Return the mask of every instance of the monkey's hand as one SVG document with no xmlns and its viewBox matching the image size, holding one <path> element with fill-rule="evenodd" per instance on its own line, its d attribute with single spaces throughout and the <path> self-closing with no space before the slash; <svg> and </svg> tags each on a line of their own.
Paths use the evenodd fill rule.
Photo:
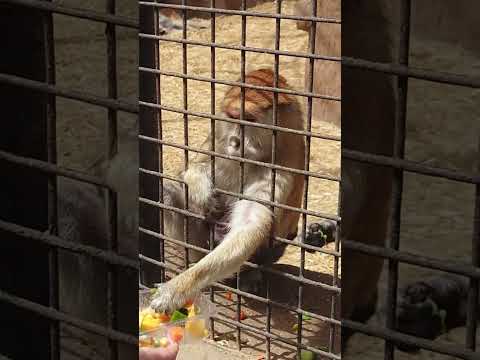
<svg viewBox="0 0 480 360">
<path fill-rule="evenodd" d="M 177 281 L 178 277 L 176 277 L 168 282 L 157 285 L 157 290 L 153 298 L 151 303 L 151 307 L 157 312 L 166 312 L 164 311 L 172 312 L 180 308 L 186 304 L 188 300 L 195 298 L 199 294 L 193 289 L 185 289 L 179 286 Z"/>
<path fill-rule="evenodd" d="M 183 179 L 188 186 L 188 201 L 189 209 L 196 213 L 203 215 L 208 218 L 207 220 L 214 218 L 219 210 L 218 202 L 218 198 L 214 191 L 212 182 L 205 169 L 197 167 L 191 167 L 186 170 L 183 176 Z"/>
</svg>

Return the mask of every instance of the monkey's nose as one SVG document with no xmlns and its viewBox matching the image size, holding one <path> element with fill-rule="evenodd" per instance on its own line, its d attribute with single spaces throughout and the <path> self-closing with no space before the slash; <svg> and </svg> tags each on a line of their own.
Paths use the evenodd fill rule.
<svg viewBox="0 0 480 360">
<path fill-rule="evenodd" d="M 233 147 L 238 148 L 240 145 L 240 140 L 239 138 L 235 136 L 231 136 L 229 140 L 229 145 Z"/>
</svg>

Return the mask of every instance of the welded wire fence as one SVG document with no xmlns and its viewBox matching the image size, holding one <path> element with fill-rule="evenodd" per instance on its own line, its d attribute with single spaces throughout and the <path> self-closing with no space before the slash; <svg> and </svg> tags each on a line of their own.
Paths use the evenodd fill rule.
<svg viewBox="0 0 480 360">
<path fill-rule="evenodd" d="M 241 290 L 242 272 L 236 274 L 236 287 L 216 282 L 209 295 L 221 310 L 210 323 L 211 335 L 216 340 L 222 339 L 223 325 L 234 331 L 238 349 L 245 349 L 244 339 L 248 334 L 264 340 L 262 351 L 267 359 L 276 354 L 274 347 L 288 345 L 291 350 L 290 356 L 300 356 L 302 351 L 308 350 L 324 358 L 340 359 L 337 343 L 340 323 L 337 317 L 340 289 L 339 285 L 338 262 L 340 257 L 338 236 L 333 250 L 309 244 L 305 241 L 307 230 L 307 215 L 318 221 L 323 218 L 340 223 L 339 213 L 311 210 L 308 204 L 309 181 L 314 178 L 339 183 L 340 177 L 310 170 L 312 138 L 339 143 L 341 137 L 312 131 L 312 102 L 315 98 L 339 103 L 339 97 L 313 92 L 313 76 L 303 91 L 280 88 L 278 84 L 280 58 L 306 58 L 311 75 L 313 73 L 314 61 L 320 59 L 339 63 L 340 58 L 315 53 L 315 29 L 318 22 L 341 24 L 339 19 L 318 17 L 314 15 L 303 17 L 282 12 L 282 1 L 273 1 L 275 9 L 272 13 L 256 11 L 247 7 L 244 0 L 236 10 L 219 8 L 214 0 L 202 7 L 189 5 L 186 0 L 179 5 L 150 1 L 140 1 L 140 73 L 141 79 L 140 114 L 140 146 L 155 145 L 141 155 L 152 167 L 140 167 L 141 176 L 156 182 L 159 192 L 146 195 L 148 190 L 144 189 L 140 201 L 145 211 L 154 214 L 150 223 L 144 222 L 140 229 L 144 242 L 155 240 L 156 246 L 144 247 L 140 255 L 143 285 L 152 286 L 145 266 L 160 268 L 163 282 L 189 266 L 188 250 L 194 250 L 206 255 L 214 249 L 214 226 L 210 226 L 209 250 L 189 243 L 186 225 L 184 232 L 185 241 L 166 236 L 161 212 L 168 211 L 183 215 L 187 224 L 188 219 L 206 220 L 204 216 L 189 210 L 168 205 L 164 201 L 164 180 L 173 181 L 185 187 L 185 182 L 178 176 L 170 175 L 165 169 L 173 164 L 164 161 L 165 153 L 171 148 L 184 153 L 182 168 L 187 170 L 189 157 L 198 153 L 210 157 L 212 179 L 215 183 L 215 160 L 226 159 L 236 161 L 240 168 L 240 178 L 244 179 L 244 166 L 252 164 L 270 169 L 273 180 L 278 170 L 303 176 L 305 184 L 301 209 L 275 202 L 275 185 L 271 187 L 270 200 L 262 200 L 243 194 L 243 185 L 238 193 L 213 186 L 217 193 L 260 203 L 272 209 L 277 208 L 298 212 L 301 218 L 298 234 L 288 239 L 272 234 L 271 241 L 299 248 L 300 256 L 296 260 L 297 274 L 247 261 L 245 266 L 293 283 L 286 291 L 296 293 L 296 304 L 275 300 L 271 295 L 272 283 L 266 278 L 263 283 L 266 294 L 261 296 L 251 291 Z M 273 145 L 271 162 L 264 162 L 227 154 L 215 150 L 215 130 L 221 122 L 239 125 L 243 137 L 246 128 L 253 127 L 272 130 Z M 275 152 L 277 136 L 280 132 L 304 136 L 306 147 L 303 170 L 281 166 L 275 163 Z M 278 97 L 281 93 L 305 98 L 306 129 L 298 130 L 279 126 L 277 117 Z M 280 50 L 280 26 L 286 20 L 307 20 L 313 23 L 305 52 Z M 251 88 L 273 94 L 273 125 L 245 120 L 245 92 Z M 246 57 L 250 52 L 273 55 L 274 87 L 267 87 L 246 83 Z M 256 18 L 273 19 L 275 23 L 271 30 L 275 35 L 274 49 L 248 46 L 247 22 Z M 306 250 L 331 255 L 335 264 L 329 281 L 312 280 L 306 274 Z M 241 88 L 241 114 L 239 119 L 227 117 L 219 112 L 216 106 L 221 100 L 218 89 L 221 84 Z M 210 150 L 190 145 L 189 124 L 192 118 L 210 120 L 210 126 L 204 135 L 212 134 Z M 190 70 L 189 45 L 210 48 L 210 76 L 201 76 Z M 223 59 L 218 53 L 221 49 L 239 52 L 240 62 L 231 65 L 238 68 L 239 81 L 224 80 L 215 66 Z M 234 15 L 241 25 L 240 45 L 233 45 L 220 39 L 216 29 L 219 20 Z M 326 292 L 331 307 L 324 313 L 308 309 L 304 301 L 304 289 L 307 285 Z M 210 101 L 210 112 L 198 110 L 189 101 L 188 83 L 192 81 L 210 83 L 210 93 L 203 94 L 206 102 Z M 194 11 L 206 17 L 209 27 L 209 41 L 199 41 L 188 36 L 189 13 Z M 181 36 L 165 35 L 158 26 L 165 10 L 177 11 L 182 27 Z M 322 343 L 309 344 L 305 338 L 308 317 L 326 323 L 328 334 Z M 182 49 L 178 61 L 182 70 L 176 71 L 167 70 L 161 61 L 164 44 L 178 44 Z M 294 328 L 290 336 L 281 335 L 272 320 L 272 313 L 287 310 L 295 315 Z M 172 78 L 182 81 L 183 107 L 166 104 L 164 99 L 170 90 L 161 83 Z M 254 324 L 245 320 L 244 313 L 245 306 L 242 299 L 254 300 L 262 305 L 262 320 Z M 174 248 L 183 255 L 183 268 L 169 258 L 168 248 Z M 165 116 L 172 113 L 177 116 L 179 127 L 175 131 L 168 127 Z M 174 131 L 183 132 L 179 140 L 170 140 Z M 222 310 L 232 305 L 236 310 L 229 314 Z M 183 194 L 188 203 L 188 187 Z M 315 4 L 313 14 L 317 13 Z"/>
</svg>

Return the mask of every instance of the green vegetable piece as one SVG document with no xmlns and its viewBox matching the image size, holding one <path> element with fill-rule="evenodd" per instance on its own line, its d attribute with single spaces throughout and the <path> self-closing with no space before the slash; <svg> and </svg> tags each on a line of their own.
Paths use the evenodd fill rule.
<svg viewBox="0 0 480 360">
<path fill-rule="evenodd" d="M 309 315 L 303 314 L 302 315 L 302 320 L 307 321 L 312 319 Z"/>
<path fill-rule="evenodd" d="M 301 350 L 301 357 L 300 355 L 301 360 L 315 360 L 316 358 L 315 352 L 314 354 L 313 352 L 306 350 Z"/>
<path fill-rule="evenodd" d="M 170 319 L 171 322 L 174 322 L 186 319 L 187 317 L 187 315 L 183 314 L 183 313 L 177 310 L 175 311 L 174 311 Z"/>
</svg>

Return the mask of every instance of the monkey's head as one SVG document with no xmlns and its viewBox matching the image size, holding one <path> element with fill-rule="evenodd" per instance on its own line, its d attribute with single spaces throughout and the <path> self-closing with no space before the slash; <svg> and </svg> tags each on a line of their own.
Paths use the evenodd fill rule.
<svg viewBox="0 0 480 360">
<path fill-rule="evenodd" d="M 277 109 L 276 126 L 296 129 L 301 128 L 303 120 L 301 114 L 300 107 L 296 99 L 289 94 L 248 87 L 249 86 L 286 89 L 290 89 L 284 77 L 279 75 L 275 87 L 275 73 L 270 69 L 260 69 L 248 73 L 245 77 L 244 100 L 244 115 L 242 120 L 259 124 L 274 125 L 273 105 L 276 97 Z M 245 125 L 245 142 L 244 147 L 245 157 L 257 160 L 265 160 L 270 157 L 274 131 L 259 127 Z M 222 103 L 222 113 L 227 117 L 235 119 L 241 119 L 242 93 L 241 87 L 235 86 L 228 90 Z M 241 146 L 241 130 L 239 124 L 223 123 L 222 128 L 222 136 L 226 139 L 227 152 L 231 155 L 240 156 Z"/>
</svg>

